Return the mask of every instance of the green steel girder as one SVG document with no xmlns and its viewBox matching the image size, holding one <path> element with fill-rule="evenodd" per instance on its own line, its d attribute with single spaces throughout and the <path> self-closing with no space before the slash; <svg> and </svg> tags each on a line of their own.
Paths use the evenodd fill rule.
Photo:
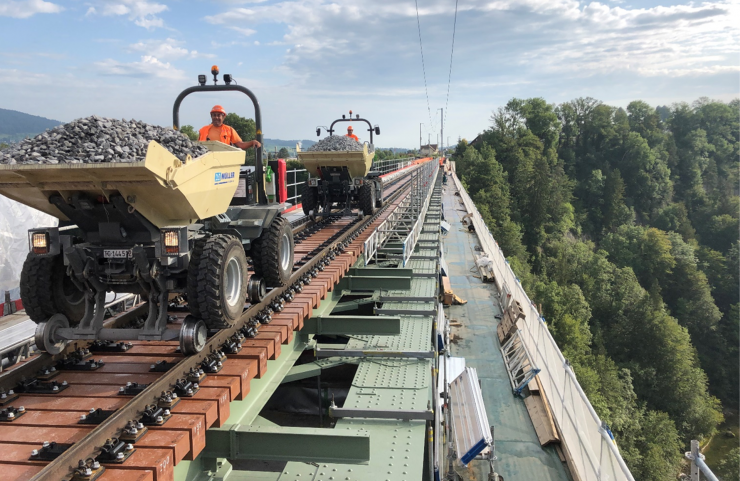
<svg viewBox="0 0 740 481">
<path fill-rule="evenodd" d="M 410 289 L 411 285 L 411 277 L 393 276 L 345 276 L 337 285 L 336 290 L 341 291 L 382 290 L 399 290 Z"/>
<path fill-rule="evenodd" d="M 331 312 L 335 314 L 348 311 L 353 311 L 359 309 L 364 306 L 374 304 L 379 301 L 379 296 L 376 292 L 370 297 L 337 303 L 334 307 Z"/>
<path fill-rule="evenodd" d="M 413 277 L 413 269 L 399 268 L 350 268 L 348 274 L 350 276 L 375 277 L 406 277 L 410 278 Z"/>
<path fill-rule="evenodd" d="M 396 335 L 400 334 L 401 330 L 400 324 L 401 320 L 399 316 L 361 316 L 357 315 L 341 316 L 329 315 L 331 316 L 318 316 L 305 320 L 302 332 L 307 334 L 338 335 Z"/>
<path fill-rule="evenodd" d="M 337 357 L 333 358 L 327 358 L 295 366 L 285 375 L 282 382 L 283 384 L 313 377 L 320 375 L 322 371 L 331 368 L 346 364 L 357 364 L 359 360 L 348 358 Z"/>
<path fill-rule="evenodd" d="M 206 447 L 202 456 L 209 458 L 246 459 L 324 463 L 367 464 L 370 459 L 370 438 L 368 434 L 357 430 L 339 430 L 316 428 L 253 426 L 235 425 L 209 429 L 206 433 Z"/>
</svg>

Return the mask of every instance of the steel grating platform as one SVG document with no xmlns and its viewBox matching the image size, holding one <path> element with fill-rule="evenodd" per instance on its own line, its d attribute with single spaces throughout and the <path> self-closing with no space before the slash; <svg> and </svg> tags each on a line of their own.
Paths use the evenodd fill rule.
<svg viewBox="0 0 740 481">
<path fill-rule="evenodd" d="M 422 420 L 371 419 L 367 418 L 344 418 L 337 421 L 335 430 L 360 430 L 370 436 L 370 461 L 365 465 L 288 463 L 277 479 L 281 481 L 326 480 L 389 481 L 420 480 L 426 463 L 424 453 L 427 440 L 427 423 Z M 376 315 L 390 316 L 397 315 L 400 319 L 400 335 L 366 335 L 352 336 L 346 346 L 346 350 L 404 352 L 435 352 L 431 341 L 436 315 L 436 294 L 438 290 L 439 251 L 426 248 L 420 251 L 415 250 L 405 268 L 413 270 L 409 289 L 384 290 L 379 284 L 376 294 L 383 306 L 375 310 Z M 406 410 L 421 412 L 429 409 L 434 399 L 431 374 L 434 358 L 413 359 L 385 357 L 355 358 L 359 365 L 342 408 L 386 412 Z M 421 239 L 427 242 L 439 242 L 440 232 L 439 225 L 441 201 L 441 183 L 438 183 L 428 209 Z M 413 258 L 420 252 L 430 258 L 423 259 Z M 372 263 L 363 270 L 378 269 Z M 425 222 L 436 223 L 436 228 Z"/>
</svg>

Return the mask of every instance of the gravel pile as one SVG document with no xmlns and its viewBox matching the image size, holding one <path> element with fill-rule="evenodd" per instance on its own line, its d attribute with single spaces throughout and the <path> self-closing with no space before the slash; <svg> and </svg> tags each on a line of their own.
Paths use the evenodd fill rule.
<svg viewBox="0 0 740 481">
<path fill-rule="evenodd" d="M 311 151 L 363 151 L 363 144 L 347 136 L 328 136 L 313 145 L 306 150 Z M 368 152 L 373 152 L 374 148 L 373 144 L 368 144 Z"/>
<path fill-rule="evenodd" d="M 91 116 L 58 126 L 39 135 L 32 139 L 26 139 L 0 152 L 0 164 L 33 164 L 131 162 L 144 161 L 150 140 L 156 141 L 184 162 L 187 155 L 196 158 L 207 152 L 206 148 L 192 141 L 185 135 L 172 129 L 151 125 L 135 120 L 128 121 Z"/>
</svg>

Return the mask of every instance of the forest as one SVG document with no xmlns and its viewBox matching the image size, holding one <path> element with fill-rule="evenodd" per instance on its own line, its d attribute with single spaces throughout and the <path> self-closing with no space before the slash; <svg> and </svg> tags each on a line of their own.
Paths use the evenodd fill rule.
<svg viewBox="0 0 740 481">
<path fill-rule="evenodd" d="M 718 430 L 726 415 L 736 416 L 740 386 L 739 357 L 739 195 L 740 99 L 725 103 L 702 98 L 694 102 L 653 107 L 642 101 L 632 101 L 625 109 L 612 107 L 592 98 L 581 98 L 555 106 L 540 98 L 513 99 L 492 113 L 490 127 L 472 141 L 460 140 L 452 157 L 456 171 L 534 303 L 540 304 L 546 322 L 599 416 L 608 424 L 635 479 L 646 481 L 675 481 L 691 438 L 705 442 L 712 436 L 731 436 Z M 740 449 L 735 448 L 712 468 L 725 480 L 736 479 Z"/>
</svg>

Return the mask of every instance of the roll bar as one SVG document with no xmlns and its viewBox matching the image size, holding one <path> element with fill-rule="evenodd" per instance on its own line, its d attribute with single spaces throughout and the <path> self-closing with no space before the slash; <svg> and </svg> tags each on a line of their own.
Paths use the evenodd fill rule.
<svg viewBox="0 0 740 481">
<path fill-rule="evenodd" d="M 256 139 L 261 144 L 256 150 L 257 156 L 255 168 L 255 177 L 257 185 L 258 203 L 264 205 L 268 204 L 264 189 L 263 180 L 263 172 L 262 157 L 263 149 L 262 145 L 263 141 L 261 114 L 260 106 L 256 97 L 249 89 L 243 86 L 226 84 L 228 85 L 201 85 L 190 87 L 182 91 L 176 99 L 173 108 L 173 128 L 178 131 L 180 127 L 179 116 L 180 105 L 187 95 L 197 92 L 237 91 L 243 93 L 249 97 L 253 104 L 255 111 Z"/>
<path fill-rule="evenodd" d="M 376 125 L 373 127 L 371 123 L 366 119 L 359 117 L 359 114 L 354 118 L 351 117 L 351 111 L 349 120 L 343 115 L 341 119 L 337 119 L 333 121 L 328 129 L 326 129 L 329 133 L 331 137 L 335 131 L 334 125 L 340 122 L 365 122 L 369 127 L 368 131 L 370 132 L 370 144 L 374 143 L 373 142 L 373 131 L 376 135 L 380 135 L 380 128 Z M 316 132 L 319 137 L 321 128 L 321 127 L 317 127 Z"/>
</svg>

